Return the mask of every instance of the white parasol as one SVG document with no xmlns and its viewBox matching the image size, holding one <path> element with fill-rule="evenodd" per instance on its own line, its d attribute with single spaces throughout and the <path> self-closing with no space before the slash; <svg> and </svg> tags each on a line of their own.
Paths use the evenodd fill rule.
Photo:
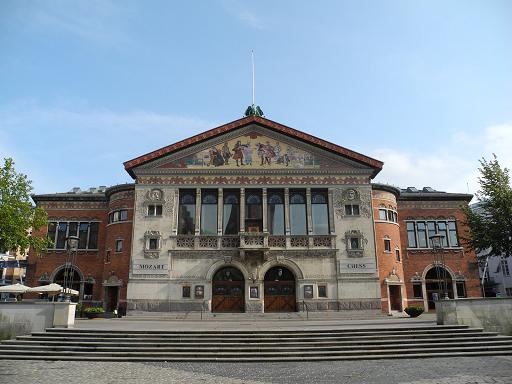
<svg viewBox="0 0 512 384">
<path fill-rule="evenodd" d="M 0 293 L 8 293 L 21 294 L 27 292 L 30 288 L 22 284 L 19 283 L 11 285 L 3 286 L 0 287 Z"/>
</svg>

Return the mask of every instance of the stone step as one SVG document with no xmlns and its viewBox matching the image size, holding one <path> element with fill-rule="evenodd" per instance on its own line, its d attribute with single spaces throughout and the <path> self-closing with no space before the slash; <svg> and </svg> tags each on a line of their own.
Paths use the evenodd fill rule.
<svg viewBox="0 0 512 384">
<path fill-rule="evenodd" d="M 331 329 L 310 329 L 304 330 L 304 328 L 294 329 L 291 326 L 286 329 L 253 329 L 245 330 L 241 329 L 185 330 L 174 331 L 162 330 L 133 330 L 111 329 L 86 329 L 74 328 L 70 329 L 62 328 L 47 328 L 45 332 L 38 333 L 56 333 L 60 334 L 73 333 L 117 334 L 152 334 L 156 335 L 169 334 L 178 334 L 182 335 L 193 334 L 220 334 L 224 335 L 235 334 L 245 335 L 262 334 L 284 334 L 311 333 L 342 333 L 365 332 L 401 332 L 425 330 L 433 331 L 450 330 L 469 330 L 470 328 L 466 325 L 428 325 L 412 326 L 411 325 L 396 327 L 375 327 L 363 329 L 359 327 L 349 327 L 337 328 L 333 326 Z M 482 329 L 480 328 L 471 328 L 471 330 Z"/>
<path fill-rule="evenodd" d="M 475 342 L 483 342 L 497 340 L 512 342 L 512 337 L 504 336 L 496 337 L 496 334 L 487 335 L 480 333 L 477 340 L 473 337 L 453 337 L 447 338 L 443 337 L 429 338 L 401 338 L 397 340 L 392 338 L 386 339 L 370 339 L 362 340 L 358 338 L 351 340 L 311 341 L 303 342 L 279 342 L 280 345 L 292 347 L 305 345 L 310 346 L 362 345 L 377 345 L 395 343 L 406 345 L 418 343 L 457 343 L 470 341 Z M 213 343 L 207 342 L 164 342 L 156 340 L 146 341 L 132 340 L 114 341 L 110 340 L 104 341 L 85 341 L 79 340 L 62 342 L 62 340 L 41 341 L 28 338 L 27 339 L 7 340 L 0 345 L 31 345 L 38 346 L 42 345 L 55 346 L 87 346 L 110 347 L 125 347 L 132 348 L 136 345 L 138 348 L 155 347 L 200 347 L 209 346 Z M 218 343 L 223 347 L 246 346 L 275 346 L 275 341 L 253 341 L 229 342 Z"/>
<path fill-rule="evenodd" d="M 164 338 L 139 336 L 111 337 L 95 336 L 93 335 L 84 337 L 68 336 L 47 336 L 43 335 L 29 336 L 18 336 L 15 340 L 30 340 L 42 342 L 52 341 L 67 342 L 78 342 L 82 341 L 99 342 L 128 342 L 132 343 L 143 342 L 164 342 L 187 343 L 191 342 L 202 343 L 254 342 L 278 342 L 282 343 L 293 342 L 310 342 L 333 341 L 383 340 L 404 339 L 425 339 L 437 337 L 457 337 L 476 338 L 490 336 L 496 336 L 496 333 L 480 331 L 476 332 L 452 333 L 418 333 L 396 334 L 375 334 L 355 335 L 333 336 L 299 336 L 295 337 L 291 335 L 284 337 L 277 335 L 273 337 L 225 337 L 204 336 L 186 337 L 174 337 Z"/>
<path fill-rule="evenodd" d="M 370 355 L 374 354 L 385 355 L 389 357 L 394 357 L 400 355 L 418 354 L 439 353 L 455 353 L 491 351 L 501 354 L 512 354 L 512 345 L 492 346 L 486 346 L 475 345 L 456 347 L 447 346 L 412 348 L 404 348 L 347 350 L 339 350 L 335 351 L 327 350 L 316 351 L 312 350 L 286 351 L 286 357 L 300 357 L 321 356 L 336 357 Z M 252 351 L 246 352 L 234 351 L 230 352 L 224 351 L 194 351 L 190 352 L 180 351 L 171 351 L 169 352 L 157 352 L 145 353 L 144 356 L 156 358 L 166 358 L 187 360 L 191 358 L 207 358 L 213 360 L 224 358 L 271 358 L 278 359 L 283 357 L 282 351 Z M 68 351 L 62 352 L 64 356 L 99 357 L 113 357 L 124 358 L 141 357 L 141 351 L 133 351 L 114 352 L 94 351 Z M 12 350 L 8 351 L 8 355 L 13 359 L 19 356 L 32 356 L 44 358 L 46 354 L 41 354 L 40 350 Z"/>
<path fill-rule="evenodd" d="M 305 344 L 289 346 L 277 345 L 262 345 L 258 344 L 248 345 L 241 344 L 225 346 L 226 345 L 218 346 L 205 345 L 197 346 L 192 345 L 182 346 L 143 346 L 104 346 L 95 344 L 89 345 L 60 345 L 2 344 L 2 350 L 7 351 L 71 351 L 81 351 L 132 352 L 136 351 L 141 353 L 156 352 L 173 352 L 177 351 L 190 352 L 241 352 L 278 351 L 282 352 L 308 350 L 309 351 L 338 351 L 371 350 L 403 349 L 405 343 L 407 348 L 424 348 L 469 347 L 478 345 L 479 347 L 490 346 L 512 346 L 510 338 L 506 340 L 495 338 L 494 339 L 484 340 L 477 343 L 473 341 L 439 342 L 404 343 L 372 344 L 362 344 L 313 345 Z"/>
<path fill-rule="evenodd" d="M 234 363 L 253 362 L 279 362 L 322 361 L 347 360 L 374 360 L 391 359 L 434 358 L 448 358 L 459 357 L 482 356 L 511 355 L 512 353 L 507 351 L 503 351 L 485 350 L 485 351 L 442 352 L 416 353 L 391 355 L 379 354 L 371 354 L 352 356 L 347 355 L 341 356 L 313 356 L 303 357 L 282 355 L 277 358 L 272 358 L 259 356 L 255 357 L 249 357 L 237 356 L 233 358 L 225 357 L 211 357 L 203 358 L 179 357 L 175 358 L 167 357 L 142 356 L 124 357 L 115 357 L 55 355 L 47 355 L 41 356 L 25 355 L 9 356 L 11 355 L 0 354 L 0 360 L 31 360 L 54 361 L 81 361 L 126 362 L 210 362 L 230 362 Z"/>
</svg>

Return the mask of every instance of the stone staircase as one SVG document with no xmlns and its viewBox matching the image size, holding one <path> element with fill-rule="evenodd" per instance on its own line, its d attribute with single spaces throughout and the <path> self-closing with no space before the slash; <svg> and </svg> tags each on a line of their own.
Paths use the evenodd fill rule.
<svg viewBox="0 0 512 384">
<path fill-rule="evenodd" d="M 189 330 L 175 331 L 137 330 L 49 329 L 45 332 L 37 332 L 0 343 L 0 359 L 21 360 L 131 361 L 204 361 L 237 362 L 338 360 L 446 357 L 461 356 L 512 355 L 512 337 L 503 336 L 477 328 L 469 328 L 465 326 L 430 326 L 380 327 L 368 329 L 359 328 L 296 330 Z"/>
</svg>

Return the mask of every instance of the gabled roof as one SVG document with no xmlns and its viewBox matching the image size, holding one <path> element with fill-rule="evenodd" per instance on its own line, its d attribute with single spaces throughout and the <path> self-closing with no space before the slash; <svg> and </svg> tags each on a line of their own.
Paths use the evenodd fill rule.
<svg viewBox="0 0 512 384">
<path fill-rule="evenodd" d="M 124 165 L 126 171 L 135 179 L 135 175 L 133 169 L 138 166 L 199 143 L 216 137 L 251 124 L 256 124 L 273 131 L 278 132 L 303 141 L 309 144 L 342 156 L 359 163 L 374 169 L 372 176 L 373 178 L 382 170 L 383 162 L 369 157 L 311 135 L 286 126 L 259 116 L 248 116 L 220 126 L 146 154 L 125 162 Z"/>
</svg>

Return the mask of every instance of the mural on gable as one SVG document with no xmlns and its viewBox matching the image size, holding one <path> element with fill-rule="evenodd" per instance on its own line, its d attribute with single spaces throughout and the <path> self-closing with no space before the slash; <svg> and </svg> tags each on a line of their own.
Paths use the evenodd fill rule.
<svg viewBox="0 0 512 384">
<path fill-rule="evenodd" d="M 317 168 L 329 166 L 329 162 L 313 154 L 273 139 L 257 134 L 248 134 L 243 136 L 229 140 L 211 147 L 202 151 L 162 165 L 163 168 L 191 168 L 195 169 L 206 168 Z"/>
</svg>

